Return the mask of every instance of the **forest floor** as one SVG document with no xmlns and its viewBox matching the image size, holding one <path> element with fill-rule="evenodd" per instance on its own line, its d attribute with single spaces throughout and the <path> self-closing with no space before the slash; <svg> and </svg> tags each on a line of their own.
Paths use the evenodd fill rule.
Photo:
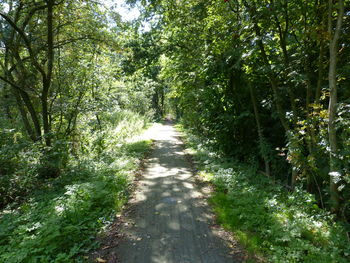
<svg viewBox="0 0 350 263">
<path fill-rule="evenodd" d="M 136 184 L 135 190 L 128 204 L 122 213 L 109 229 L 103 239 L 101 249 L 93 254 L 93 258 L 98 262 L 145 263 L 150 262 L 175 263 L 206 262 L 210 263 L 231 262 L 243 262 L 244 252 L 232 236 L 216 224 L 214 215 L 206 201 L 212 190 L 210 186 L 197 180 L 189 157 L 185 154 L 180 135 L 168 121 L 166 124 L 154 126 L 149 132 L 151 138 L 154 142 L 153 150 L 145 162 L 145 167 Z"/>
</svg>

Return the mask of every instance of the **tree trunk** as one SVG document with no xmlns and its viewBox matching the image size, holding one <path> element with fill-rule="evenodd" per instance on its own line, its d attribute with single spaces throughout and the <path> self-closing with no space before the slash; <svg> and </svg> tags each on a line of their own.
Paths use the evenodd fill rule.
<svg viewBox="0 0 350 263">
<path fill-rule="evenodd" d="M 50 146 L 51 144 L 49 120 L 48 105 L 48 101 L 47 103 L 48 97 L 49 85 L 46 80 L 43 80 L 43 89 L 41 97 L 42 115 L 43 122 L 44 136 L 45 142 L 47 146 Z"/>
<path fill-rule="evenodd" d="M 268 58 L 262 38 L 260 27 L 257 21 L 254 18 L 253 23 L 254 30 L 258 38 L 257 43 L 262 55 L 262 59 L 265 65 L 270 68 L 270 71 L 267 75 L 268 79 L 269 79 L 274 96 L 276 107 L 277 113 L 284 129 L 287 137 L 287 139 L 290 135 L 290 127 L 284 113 L 280 97 L 278 93 L 278 81 L 274 73 L 271 69 L 271 65 Z M 291 185 L 293 189 L 295 185 L 298 173 L 296 168 L 293 163 L 291 163 L 292 169 L 292 176 Z M 255 7 L 250 7 L 245 0 L 244 4 L 250 12 L 251 17 L 256 17 Z M 291 101 L 293 109 L 295 107 L 294 100 L 291 96 Z"/>
<path fill-rule="evenodd" d="M 43 125 L 45 141 L 46 145 L 49 146 L 51 145 L 51 129 L 49 121 L 48 103 L 48 99 L 49 91 L 51 86 L 53 67 L 54 55 L 53 32 L 53 12 L 54 0 L 47 0 L 47 47 L 48 45 L 47 54 L 47 70 L 46 75 L 43 76 L 43 88 L 41 96 L 42 112 Z"/>
<path fill-rule="evenodd" d="M 32 121 L 34 125 L 35 132 L 36 134 L 37 140 L 41 138 L 41 129 L 39 119 L 32 103 L 29 96 L 25 91 L 21 90 L 20 89 L 20 94 L 28 110 L 31 117 Z"/>
<path fill-rule="evenodd" d="M 322 83 L 324 72 L 324 63 L 323 59 L 324 53 L 324 42 L 325 41 L 321 40 L 320 45 L 319 55 L 318 62 L 318 76 L 316 88 L 315 100 L 315 104 L 317 104 L 317 106 L 320 102 L 321 92 Z"/>
<path fill-rule="evenodd" d="M 31 139 L 32 141 L 36 141 L 39 139 L 34 132 L 31 126 L 27 116 L 27 112 L 26 112 L 22 102 L 21 97 L 18 91 L 14 87 L 12 90 L 15 97 L 19 112 L 20 112 L 23 123 L 26 131 L 28 135 Z"/>
<path fill-rule="evenodd" d="M 326 42 L 323 35 L 321 33 L 319 36 L 319 46 L 318 69 L 318 74 L 316 88 L 315 98 L 314 103 L 318 105 L 319 103 L 320 105 L 321 91 L 322 85 L 324 77 L 325 64 L 325 53 L 326 49 L 325 46 Z M 318 23 L 321 25 L 322 32 L 327 30 L 326 17 L 327 19 L 327 12 L 326 5 L 325 5 L 320 1 L 318 7 L 317 12 L 320 14 Z"/>
<path fill-rule="evenodd" d="M 315 134 L 314 125 L 312 119 L 312 110 L 310 106 L 312 99 L 312 76 L 313 72 L 310 66 L 310 61 L 307 55 L 305 58 L 304 64 L 306 76 L 306 99 L 305 97 L 306 105 L 305 104 L 306 112 L 306 120 L 307 122 L 306 135 L 303 139 L 306 141 L 308 152 L 308 159 L 312 161 L 316 159 L 314 155 L 314 150 L 316 142 L 315 138 Z M 307 182 L 307 192 L 313 193 L 314 186 L 313 173 L 312 169 L 310 169 L 310 165 L 305 165 L 302 172 L 306 176 Z M 304 48 L 307 49 L 307 46 Z"/>
<path fill-rule="evenodd" d="M 250 92 L 254 113 L 256 123 L 258 132 L 259 142 L 260 151 L 262 155 L 263 161 L 264 159 L 265 168 L 265 172 L 267 176 L 271 176 L 269 161 L 267 156 L 263 153 L 264 145 L 264 140 L 263 131 L 261 126 L 259 114 L 254 91 L 250 83 L 249 84 Z"/>
<path fill-rule="evenodd" d="M 329 75 L 328 73 L 329 83 L 330 95 L 328 111 L 329 118 L 328 129 L 329 136 L 330 154 L 330 192 L 332 204 L 332 210 L 335 214 L 339 212 L 340 204 L 340 197 L 337 184 L 341 177 L 338 156 L 338 152 L 336 130 L 337 101 L 337 93 L 336 70 L 337 63 L 338 41 L 340 34 L 342 23 L 344 11 L 344 1 L 342 0 L 337 1 L 339 5 L 337 22 L 335 30 L 333 35 L 332 17 L 333 7 L 333 1 L 329 0 L 328 23 L 328 31 L 330 36 L 329 55 Z"/>
</svg>

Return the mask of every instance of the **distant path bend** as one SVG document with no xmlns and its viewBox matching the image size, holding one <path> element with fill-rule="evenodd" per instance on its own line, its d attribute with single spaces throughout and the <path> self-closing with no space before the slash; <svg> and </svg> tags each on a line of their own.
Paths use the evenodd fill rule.
<svg viewBox="0 0 350 263">
<path fill-rule="evenodd" d="M 128 212 L 122 218 L 123 223 L 119 225 L 120 229 L 118 231 L 122 237 L 114 251 L 121 263 L 223 263 L 242 262 L 232 255 L 228 243 L 220 237 L 220 229 L 214 223 L 214 218 L 206 202 L 205 195 L 200 188 L 195 185 L 193 175 L 190 168 L 190 163 L 186 160 L 182 144 L 178 134 L 170 123 L 165 125 L 157 125 L 156 129 L 152 130 L 152 138 L 155 142 L 154 150 L 147 161 L 144 173 L 139 182 L 134 196 L 130 202 Z"/>
</svg>

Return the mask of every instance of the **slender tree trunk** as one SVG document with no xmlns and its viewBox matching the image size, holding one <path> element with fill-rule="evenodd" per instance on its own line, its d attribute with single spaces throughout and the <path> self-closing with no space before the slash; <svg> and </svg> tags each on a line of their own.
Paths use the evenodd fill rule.
<svg viewBox="0 0 350 263">
<path fill-rule="evenodd" d="M 265 168 L 265 172 L 267 176 L 271 176 L 270 167 L 269 161 L 267 156 L 263 153 L 264 145 L 264 138 L 263 131 L 261 125 L 258 108 L 257 106 L 255 93 L 252 87 L 251 83 L 249 83 L 250 93 L 253 106 L 255 119 L 257 127 L 258 132 L 259 142 L 260 152 L 262 153 L 262 157 L 264 161 Z"/>
<path fill-rule="evenodd" d="M 316 88 L 315 99 L 315 104 L 320 104 L 321 90 L 324 72 L 324 62 L 323 58 L 324 54 L 324 42 L 325 41 L 321 40 L 320 45 L 319 55 L 318 62 L 318 76 Z"/>
<path fill-rule="evenodd" d="M 285 116 L 282 105 L 281 106 L 281 101 L 280 97 L 278 93 L 278 82 L 276 77 L 275 77 L 273 72 L 268 72 L 267 76 L 270 82 L 273 92 L 275 100 L 277 112 L 282 125 L 284 128 L 286 132 L 290 130 L 289 125 L 286 119 L 285 120 Z M 257 21 L 254 18 L 253 23 L 253 25 L 255 33 L 258 38 L 257 43 L 261 53 L 262 59 L 266 67 L 271 67 L 268 56 L 266 52 L 264 44 L 262 41 L 262 36 L 260 27 Z M 244 3 L 249 12 L 252 17 L 256 17 L 255 5 L 251 7 L 247 4 L 246 0 Z"/>
<path fill-rule="evenodd" d="M 285 131 L 287 137 L 289 136 L 290 130 L 289 124 L 286 118 L 285 119 L 285 114 L 282 105 L 281 99 L 278 92 L 278 81 L 274 73 L 275 72 L 268 72 L 267 76 L 271 85 L 275 101 L 276 109 L 281 123 Z M 262 38 L 261 30 L 257 20 L 256 19 L 256 10 L 254 4 L 250 7 L 247 1 L 242 2 L 248 10 L 250 14 L 253 19 L 253 25 L 255 33 L 258 38 L 257 43 L 260 50 L 263 62 L 266 66 L 272 68 L 267 54 L 265 48 Z M 296 181 L 297 175 L 297 171 L 292 163 L 292 187 L 294 187 Z M 279 28 L 280 35 L 282 43 L 285 40 L 282 33 L 281 28 Z M 288 62 L 288 55 L 286 51 L 283 54 L 287 64 Z M 294 109 L 294 98 L 291 99 L 292 106 Z M 285 45 L 282 45 L 282 49 L 283 47 Z"/>
<path fill-rule="evenodd" d="M 321 92 L 322 85 L 324 77 L 325 63 L 325 53 L 326 49 L 325 46 L 326 42 L 324 39 L 323 35 L 319 35 L 319 46 L 318 69 L 318 74 L 316 87 L 315 98 L 314 102 L 316 105 L 320 104 Z M 320 1 L 318 5 L 317 12 L 320 14 L 319 19 L 317 22 L 321 25 L 322 32 L 327 30 L 327 12 L 326 5 L 323 4 L 323 1 Z"/>
<path fill-rule="evenodd" d="M 28 135 L 31 139 L 32 141 L 36 141 L 39 139 L 35 134 L 31 126 L 27 116 L 27 113 L 23 105 L 20 94 L 19 93 L 14 87 L 12 90 L 16 100 L 17 106 L 21 116 L 25 129 Z"/>
<path fill-rule="evenodd" d="M 270 79 L 270 83 L 272 88 L 275 100 L 277 113 L 279 117 L 281 123 L 286 133 L 290 132 L 290 128 L 286 118 L 285 119 L 285 114 L 282 106 L 281 99 L 278 93 L 278 84 L 277 80 L 274 76 L 270 76 L 269 79 Z"/>
<path fill-rule="evenodd" d="M 36 135 L 36 136 L 39 140 L 41 137 L 41 129 L 40 122 L 34 107 L 31 101 L 29 96 L 25 91 L 21 90 L 20 89 L 20 94 L 28 110 L 31 117 L 32 121 L 33 122 Z"/>
<path fill-rule="evenodd" d="M 314 154 L 315 140 L 315 133 L 314 126 L 312 122 L 312 110 L 310 106 L 312 99 L 312 76 L 313 72 L 310 66 L 310 59 L 306 56 L 304 63 L 305 70 L 306 74 L 306 102 L 305 109 L 306 107 L 306 118 L 307 122 L 306 135 L 304 138 L 306 142 L 308 151 L 308 159 L 313 161 L 315 158 Z M 305 165 L 302 172 L 307 179 L 307 191 L 311 193 L 313 192 L 314 184 L 313 176 L 313 172 L 310 168 L 310 165 Z M 309 48 L 306 44 L 305 49 Z"/>
<path fill-rule="evenodd" d="M 165 111 L 165 100 L 164 87 L 161 87 L 161 116 L 164 117 Z"/>
<path fill-rule="evenodd" d="M 16 88 L 21 97 L 29 113 L 34 126 L 34 130 L 36 135 L 36 140 L 38 140 L 42 137 L 41 130 L 41 126 L 37 112 L 29 95 L 25 90 L 25 89 L 13 86 L 15 90 Z M 18 52 L 18 47 L 17 45 L 17 49 L 11 49 L 11 52 L 14 57 L 14 58 L 17 63 L 18 69 L 17 67 L 14 71 L 16 72 L 18 81 L 19 82 L 21 87 L 27 87 L 26 71 L 22 60 Z M 7 76 L 15 83 L 15 79 L 12 74 L 11 72 L 7 72 Z M 14 60 L 11 64 L 15 64 Z"/>
<path fill-rule="evenodd" d="M 341 176 L 340 171 L 338 156 L 338 152 L 336 130 L 337 101 L 337 93 L 336 70 L 337 62 L 338 42 L 342 25 L 344 10 L 344 0 L 338 0 L 337 2 L 339 6 L 338 9 L 338 14 L 336 27 L 334 32 L 332 23 L 333 1 L 329 0 L 328 27 L 328 31 L 330 36 L 329 55 L 330 57 L 328 79 L 329 77 L 329 83 L 330 95 L 328 111 L 329 119 L 328 127 L 330 150 L 330 191 L 332 203 L 332 210 L 335 214 L 339 212 L 340 204 L 340 195 L 338 189 L 337 183 L 340 179 Z"/>
<path fill-rule="evenodd" d="M 53 35 L 53 12 L 54 0 L 47 0 L 47 43 L 48 47 L 47 52 L 47 73 L 43 77 L 43 88 L 41 96 L 42 112 L 43 125 L 45 141 L 47 146 L 51 146 L 51 129 L 49 120 L 48 103 L 48 99 L 49 91 L 51 86 L 53 67 L 54 56 Z"/>
<path fill-rule="evenodd" d="M 289 54 L 287 48 L 287 36 L 289 28 L 289 24 L 288 5 L 288 1 L 285 1 L 284 8 L 284 14 L 285 24 L 284 28 L 275 13 L 274 14 L 274 18 L 278 32 L 279 38 L 279 43 L 282 51 L 285 70 L 284 71 L 284 76 L 286 80 L 289 72 L 290 63 Z M 289 86 L 288 84 L 287 89 L 291 106 L 293 113 L 293 119 L 296 124 L 297 121 L 297 107 L 294 93 L 290 84 Z"/>
<path fill-rule="evenodd" d="M 102 126 L 101 121 L 97 112 L 95 115 L 98 125 L 100 131 L 102 131 Z"/>
<path fill-rule="evenodd" d="M 50 146 L 51 144 L 50 131 L 49 121 L 48 104 L 47 99 L 48 101 L 48 95 L 49 87 L 45 79 L 44 82 L 43 80 L 44 85 L 41 97 L 42 115 L 43 122 L 44 136 L 45 142 L 47 146 Z"/>
<path fill-rule="evenodd" d="M 281 101 L 281 99 L 278 93 L 278 81 L 273 72 L 271 72 L 267 74 L 272 88 L 275 100 L 276 108 L 278 116 L 285 131 L 287 138 L 290 136 L 290 127 L 288 122 L 285 116 Z M 262 37 L 260 28 L 257 22 L 258 21 L 253 21 L 253 24 L 255 32 L 258 38 L 257 43 L 261 52 L 262 57 L 263 61 L 266 66 L 271 67 L 268 57 L 265 50 L 265 47 L 262 41 Z M 297 170 L 293 163 L 291 164 L 292 168 L 292 174 L 291 185 L 294 190 L 298 174 Z M 253 11 L 250 11 L 252 17 L 255 17 L 255 12 L 253 8 Z M 248 9 L 252 10 L 249 6 Z M 292 103 L 292 107 L 294 107 L 293 105 Z M 293 98 L 292 101 L 290 102 L 293 102 Z"/>
</svg>

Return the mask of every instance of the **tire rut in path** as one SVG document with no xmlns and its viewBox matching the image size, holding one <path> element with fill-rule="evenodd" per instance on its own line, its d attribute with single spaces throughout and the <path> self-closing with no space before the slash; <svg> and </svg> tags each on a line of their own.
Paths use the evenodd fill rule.
<svg viewBox="0 0 350 263">
<path fill-rule="evenodd" d="M 185 158 L 182 143 L 178 138 L 178 134 L 170 124 L 158 126 L 152 134 L 152 138 L 155 142 L 154 149 L 146 164 L 146 168 L 143 175 L 138 183 L 134 196 L 130 201 L 128 212 L 123 216 L 118 232 L 122 236 L 113 252 L 121 263 L 200 263 L 243 262 L 232 254 L 228 243 L 217 234 L 221 231 L 214 223 L 214 219 L 205 198 L 205 194 L 195 184 L 190 164 Z"/>
</svg>

